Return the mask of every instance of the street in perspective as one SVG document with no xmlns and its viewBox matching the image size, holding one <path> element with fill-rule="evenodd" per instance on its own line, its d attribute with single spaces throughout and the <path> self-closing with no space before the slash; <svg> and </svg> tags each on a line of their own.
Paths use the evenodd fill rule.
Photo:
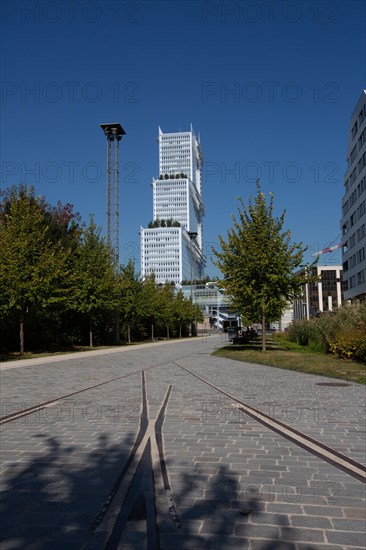
<svg viewBox="0 0 366 550">
<path fill-rule="evenodd" d="M 158 342 L 131 347 L 4 363 L 1 370 L 2 426 L 1 450 L 2 454 L 1 488 L 4 496 L 2 507 L 1 548 L 45 548 L 198 549 L 340 549 L 364 549 L 365 475 L 364 387 L 358 384 L 215 357 L 210 354 L 225 343 L 225 334 L 204 334 L 193 339 Z"/>
</svg>

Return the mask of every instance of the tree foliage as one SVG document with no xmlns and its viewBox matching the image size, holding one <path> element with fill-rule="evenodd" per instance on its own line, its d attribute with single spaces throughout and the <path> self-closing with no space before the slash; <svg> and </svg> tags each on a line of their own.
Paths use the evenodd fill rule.
<svg viewBox="0 0 366 550">
<path fill-rule="evenodd" d="M 36 197 L 32 188 L 22 187 L 14 190 L 7 194 L 0 208 L 0 313 L 5 316 L 14 315 L 18 319 L 20 335 L 20 352 L 24 353 L 24 326 L 26 316 L 33 310 L 45 311 L 63 304 L 65 300 L 65 284 L 68 273 L 68 250 L 62 245 L 60 233 L 52 231 L 52 226 L 48 222 L 47 215 L 50 214 L 44 201 L 41 197 Z"/>
<path fill-rule="evenodd" d="M 304 276 L 296 275 L 293 271 L 300 266 L 306 248 L 300 243 L 291 243 L 291 234 L 289 230 L 284 230 L 285 211 L 278 217 L 274 216 L 274 198 L 272 193 L 268 204 L 265 194 L 261 190 L 259 182 L 257 182 L 257 193 L 254 198 L 250 198 L 246 207 L 243 200 L 239 197 L 238 218 L 232 215 L 233 227 L 228 230 L 227 242 L 219 235 L 220 250 L 212 249 L 216 257 L 213 263 L 220 268 L 224 276 L 222 284 L 232 298 L 233 306 L 242 316 L 245 323 L 262 323 L 263 349 L 265 349 L 265 328 L 266 322 L 278 320 L 289 301 L 301 292 L 301 285 L 304 281 Z"/>
<path fill-rule="evenodd" d="M 71 204 L 51 206 L 42 196 L 36 196 L 34 189 L 23 185 L 5 190 L 0 195 L 0 333 L 1 351 L 6 352 L 19 350 L 23 353 L 26 344 L 28 350 L 58 349 L 76 344 L 89 345 L 115 343 L 113 330 L 116 314 L 119 314 L 122 338 L 129 342 L 154 337 L 168 337 L 188 334 L 190 322 L 200 319 L 200 311 L 180 293 L 176 293 L 170 284 L 162 285 L 157 284 L 154 276 L 142 280 L 136 272 L 132 262 L 116 270 L 112 253 L 91 216 L 88 226 L 82 223 L 79 214 L 74 212 Z"/>
<path fill-rule="evenodd" d="M 71 307 L 83 315 L 88 319 L 89 327 L 89 346 L 93 347 L 93 324 L 97 316 L 101 313 L 115 309 L 117 304 L 117 279 L 113 263 L 113 252 L 101 236 L 101 229 L 97 227 L 91 215 L 88 227 L 84 227 L 81 233 L 78 247 L 75 251 L 73 258 L 73 270 L 72 274 L 73 286 L 73 298 Z"/>
</svg>

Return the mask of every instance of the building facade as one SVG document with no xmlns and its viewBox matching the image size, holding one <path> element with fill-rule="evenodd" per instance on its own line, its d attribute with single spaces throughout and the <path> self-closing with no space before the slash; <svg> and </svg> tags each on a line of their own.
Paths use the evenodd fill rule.
<svg viewBox="0 0 366 550">
<path fill-rule="evenodd" d="M 364 300 L 366 296 L 366 262 L 365 258 L 366 250 L 366 90 L 364 90 L 351 117 L 349 129 L 348 142 L 347 170 L 344 180 L 345 193 L 342 200 L 342 219 L 341 223 L 342 235 L 342 253 L 343 273 L 345 285 L 345 291 L 344 296 L 346 300 Z"/>
<path fill-rule="evenodd" d="M 220 288 L 216 282 L 208 282 L 203 284 L 182 285 L 182 292 L 186 298 L 192 297 L 192 301 L 200 307 L 205 319 L 207 327 L 221 330 L 226 328 L 229 325 L 236 326 L 239 321 L 238 315 L 230 310 L 230 300 L 228 296 L 222 288 Z"/>
<path fill-rule="evenodd" d="M 205 263 L 203 253 L 202 221 L 204 213 L 204 207 L 201 196 L 201 174 L 203 159 L 198 138 L 191 127 L 190 132 L 163 133 L 159 127 L 159 177 L 152 180 L 153 196 L 153 221 L 149 223 L 148 228 L 140 227 L 141 245 L 141 275 L 146 277 L 154 273 L 158 283 L 172 282 L 178 284 L 185 280 L 195 280 L 203 278 Z"/>
<path fill-rule="evenodd" d="M 319 280 L 304 284 L 303 287 L 302 298 L 294 300 L 293 309 L 293 320 L 299 320 L 308 319 L 327 311 L 331 311 L 343 304 L 344 296 L 344 283 L 342 275 L 342 266 L 315 266 L 310 274 Z"/>
</svg>

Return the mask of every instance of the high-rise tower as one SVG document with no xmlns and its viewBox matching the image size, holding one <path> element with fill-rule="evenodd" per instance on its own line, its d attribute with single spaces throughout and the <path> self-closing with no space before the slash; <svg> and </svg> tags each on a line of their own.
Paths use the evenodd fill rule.
<svg viewBox="0 0 366 550">
<path fill-rule="evenodd" d="M 163 133 L 159 127 L 159 177 L 152 180 L 153 194 L 153 220 L 146 229 L 141 226 L 141 268 L 142 276 L 147 276 L 154 272 L 158 283 L 170 282 L 179 283 L 183 280 L 199 279 L 203 277 L 204 264 L 202 234 L 202 220 L 204 213 L 204 208 L 201 196 L 201 173 L 203 161 L 199 140 L 191 127 L 189 132 Z"/>
</svg>

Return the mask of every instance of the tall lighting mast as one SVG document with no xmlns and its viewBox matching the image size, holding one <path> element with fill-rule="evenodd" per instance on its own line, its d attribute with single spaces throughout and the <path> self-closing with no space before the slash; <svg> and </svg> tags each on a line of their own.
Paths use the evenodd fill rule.
<svg viewBox="0 0 366 550">
<path fill-rule="evenodd" d="M 120 123 L 108 123 L 100 125 L 107 139 L 107 241 L 113 250 L 115 263 L 117 270 L 119 265 L 119 142 L 126 133 Z"/>
</svg>

